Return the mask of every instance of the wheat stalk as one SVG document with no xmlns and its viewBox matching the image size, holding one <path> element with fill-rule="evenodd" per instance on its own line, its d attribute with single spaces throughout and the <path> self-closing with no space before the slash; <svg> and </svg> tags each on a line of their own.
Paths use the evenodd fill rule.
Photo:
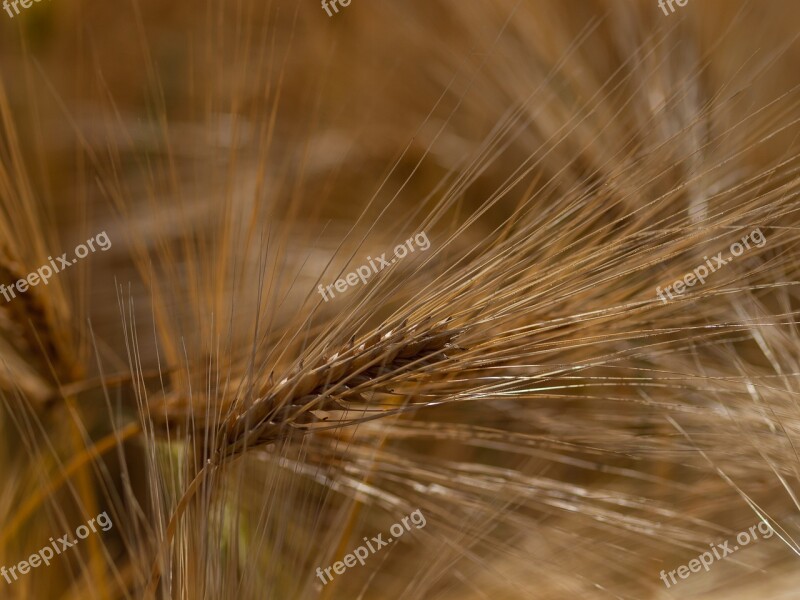
<svg viewBox="0 0 800 600">
<path fill-rule="evenodd" d="M 373 404 L 372 398 L 400 378 L 411 375 L 449 359 L 445 352 L 456 349 L 452 342 L 464 329 L 447 327 L 453 319 L 448 318 L 431 324 L 427 318 L 414 325 L 405 320 L 395 327 L 382 326 L 359 342 L 354 339 L 329 356 L 324 350 L 314 362 L 305 365 L 302 360 L 296 368 L 270 388 L 265 395 L 243 408 L 235 407 L 220 425 L 217 446 L 212 458 L 204 464 L 180 499 L 168 525 L 164 548 L 171 544 L 179 521 L 195 496 L 199 494 L 215 469 L 237 455 L 280 440 L 295 430 L 311 434 L 333 428 L 340 428 L 403 412 L 407 407 L 379 409 L 377 414 L 364 415 Z M 156 561 L 146 597 L 154 596 L 161 569 Z M 322 413 L 334 410 L 343 410 L 342 418 L 332 419 Z M 198 438 L 204 438 L 202 431 L 194 431 Z M 349 411 L 362 415 L 348 418 Z"/>
</svg>

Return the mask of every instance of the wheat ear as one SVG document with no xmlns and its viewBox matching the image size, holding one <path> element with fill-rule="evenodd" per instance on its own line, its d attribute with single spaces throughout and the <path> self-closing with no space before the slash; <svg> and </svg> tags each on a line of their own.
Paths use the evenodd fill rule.
<svg viewBox="0 0 800 600">
<path fill-rule="evenodd" d="M 458 349 L 453 342 L 464 329 L 448 327 L 453 319 L 449 317 L 430 326 L 428 317 L 410 326 L 407 319 L 394 328 L 381 326 L 357 344 L 354 338 L 331 356 L 324 352 L 311 362 L 300 361 L 294 369 L 249 406 L 232 410 L 220 425 L 217 446 L 213 456 L 199 471 L 179 501 L 168 525 L 162 548 L 168 548 L 176 532 L 178 523 L 191 501 L 208 482 L 210 476 L 224 461 L 298 431 L 303 433 L 347 426 L 400 412 L 408 407 L 386 408 L 365 416 L 367 402 L 364 393 L 388 392 L 390 382 L 419 373 L 431 366 L 449 358 L 445 351 Z M 362 404 L 361 416 L 331 419 L 318 412 L 335 409 L 352 410 L 355 404 Z M 154 597 L 160 576 L 159 561 L 155 558 L 145 598 Z"/>
<path fill-rule="evenodd" d="M 311 365 L 301 361 L 289 375 L 281 380 L 250 406 L 232 413 L 221 426 L 222 435 L 217 450 L 218 455 L 225 456 L 242 452 L 249 448 L 271 442 L 281 437 L 288 427 L 296 430 L 309 431 L 354 424 L 382 416 L 401 409 L 378 410 L 376 415 L 346 416 L 348 411 L 366 408 L 370 403 L 363 395 L 389 391 L 387 385 L 401 376 L 406 375 L 449 358 L 444 352 L 456 348 L 452 342 L 463 330 L 448 327 L 453 318 L 447 318 L 430 326 L 427 319 L 409 327 L 407 320 L 393 328 L 381 327 L 357 344 L 354 340 L 330 356 L 323 352 Z M 333 419 L 323 413 L 331 410 L 344 410 L 346 414 L 339 419 Z"/>
</svg>

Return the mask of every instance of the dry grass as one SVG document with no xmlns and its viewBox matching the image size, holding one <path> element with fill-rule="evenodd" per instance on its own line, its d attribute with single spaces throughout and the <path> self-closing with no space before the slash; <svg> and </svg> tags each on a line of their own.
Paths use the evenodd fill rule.
<svg viewBox="0 0 800 600">
<path fill-rule="evenodd" d="M 6 25 L 0 56 L 6 88 L 0 92 L 0 283 L 9 283 L 102 229 L 115 245 L 0 309 L 0 424 L 5 484 L 0 501 L 0 565 L 10 565 L 105 509 L 115 528 L 9 586 L 0 578 L 3 598 L 437 598 L 789 598 L 797 590 L 798 372 L 798 221 L 800 112 L 795 9 L 790 3 L 697 2 L 666 18 L 654 2 L 517 3 L 509 0 L 353 4 L 332 20 L 318 7 L 281 0 L 212 5 L 144 0 L 112 8 L 96 2 L 42 5 Z M 666 591 L 658 577 L 763 518 L 780 532 Z M 323 587 L 314 572 L 418 508 L 429 523 Z M 325 304 L 315 290 L 419 231 L 427 232 L 432 245 Z M 757 227 L 767 239 L 667 305 L 655 293 Z"/>
</svg>

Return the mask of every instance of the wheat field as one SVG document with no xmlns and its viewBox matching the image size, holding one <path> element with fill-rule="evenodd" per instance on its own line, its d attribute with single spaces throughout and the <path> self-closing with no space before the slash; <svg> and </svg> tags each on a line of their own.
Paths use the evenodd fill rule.
<svg viewBox="0 0 800 600">
<path fill-rule="evenodd" d="M 800 214 L 800 8 L 788 0 L 533 0 L 290 1 L 22 0 L 0 13 L 0 599 L 239 600 L 796 599 L 800 524 L 800 328 Z"/>
</svg>

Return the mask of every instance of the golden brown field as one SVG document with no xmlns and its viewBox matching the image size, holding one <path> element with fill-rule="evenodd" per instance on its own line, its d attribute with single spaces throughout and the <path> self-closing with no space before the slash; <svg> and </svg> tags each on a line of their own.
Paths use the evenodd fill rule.
<svg viewBox="0 0 800 600">
<path fill-rule="evenodd" d="M 193 600 L 791 599 L 798 595 L 800 444 L 800 214 L 800 8 L 788 0 L 690 0 L 670 13 L 653 0 L 355 0 L 335 12 L 309 0 L 157 1 L 43 0 L 0 12 L 0 599 Z"/>
</svg>

